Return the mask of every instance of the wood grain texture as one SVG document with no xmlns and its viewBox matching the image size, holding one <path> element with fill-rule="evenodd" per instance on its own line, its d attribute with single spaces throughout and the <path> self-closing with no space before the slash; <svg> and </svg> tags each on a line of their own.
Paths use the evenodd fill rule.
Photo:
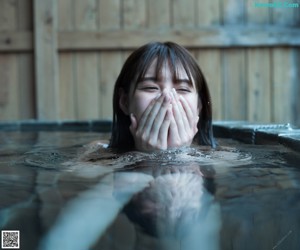
<svg viewBox="0 0 300 250">
<path fill-rule="evenodd" d="M 76 110 L 76 119 L 82 120 L 83 119 L 94 119 L 99 118 L 99 88 L 99 82 L 98 61 L 99 63 L 98 53 L 92 52 L 76 52 L 74 55 L 75 70 L 74 74 L 75 76 L 74 81 L 76 92 L 75 100 Z M 85 31 L 96 31 L 98 28 L 98 14 L 97 1 L 95 0 L 83 1 L 79 0 L 75 0 L 73 3 L 75 4 L 74 9 L 73 18 L 75 21 L 75 30 Z"/>
<path fill-rule="evenodd" d="M 171 15 L 170 4 L 170 0 L 153 0 L 151 1 L 147 1 L 148 21 L 147 20 L 148 27 L 149 29 L 158 30 L 165 30 L 169 28 L 171 23 Z"/>
<path fill-rule="evenodd" d="M 76 103 L 77 93 L 75 67 L 75 57 L 74 53 L 63 52 L 59 54 L 59 81 L 60 115 L 61 119 L 77 119 L 77 113 L 76 109 L 77 107 Z M 73 11 L 75 7 L 72 0 L 60 0 L 58 3 L 58 20 L 59 24 L 58 27 L 59 31 L 63 32 L 67 32 L 75 30 L 75 27 Z"/>
<path fill-rule="evenodd" d="M 99 105 L 99 117 L 108 120 L 112 119 L 113 113 L 113 106 L 112 101 L 113 97 L 114 85 L 118 75 L 121 69 L 122 63 L 122 54 L 114 51 L 101 51 L 99 54 L 99 65 L 98 69 L 100 77 L 99 76 L 100 82 Z M 122 6 L 121 1 L 113 0 L 115 1 L 100 1 L 99 10 L 99 31 L 107 31 L 118 30 L 122 27 L 121 20 L 121 16 Z"/>
<path fill-rule="evenodd" d="M 92 31 L 63 31 L 58 33 L 58 51 L 82 51 L 87 50 L 91 51 L 100 50 L 113 50 L 117 51 L 124 50 L 132 50 L 150 41 L 175 41 L 183 46 L 196 49 L 207 48 L 228 48 L 235 47 L 239 48 L 256 47 L 276 47 L 280 46 L 291 47 L 300 47 L 300 30 L 296 28 L 270 27 L 229 27 L 225 29 L 218 27 L 212 27 L 200 29 L 191 29 L 177 30 L 171 29 L 163 30 L 165 29 L 129 30 Z M 0 34 L 0 52 L 32 52 L 33 46 L 32 33 L 25 31 L 16 32 L 14 31 L 5 31 Z"/>
<path fill-rule="evenodd" d="M 20 112 L 20 106 L 18 82 L 18 66 L 17 55 L 13 54 L 2 54 L 1 52 L 0 57 L 0 116 L 0 120 L 15 120 L 19 118 Z M 18 10 L 16 5 L 16 1 L 2 0 L 4 1 L 0 1 L 0 32 L 11 31 L 17 31 L 17 14 Z"/>
<path fill-rule="evenodd" d="M 171 21 L 172 27 L 175 27 L 180 29 L 185 28 L 190 28 L 195 26 L 196 22 L 196 12 L 197 10 L 196 5 L 194 0 L 187 0 L 183 1 L 177 0 L 173 0 L 172 3 L 172 17 Z"/>
<path fill-rule="evenodd" d="M 270 53 L 269 49 L 249 49 L 247 52 L 247 74 L 248 82 L 247 80 L 248 96 L 248 110 L 248 120 L 255 122 L 266 122 L 271 121 L 271 88 L 270 57 Z"/>
<path fill-rule="evenodd" d="M 57 42 L 57 0 L 34 0 L 34 13 L 35 31 L 34 36 L 35 48 L 34 53 L 35 57 L 35 72 L 36 94 L 37 113 L 38 119 L 45 120 L 59 119 L 59 109 L 60 105 L 59 100 L 59 70 L 58 65 Z"/>
<path fill-rule="evenodd" d="M 272 98 L 272 120 L 275 121 L 284 123 L 285 122 L 292 122 L 291 117 L 292 119 L 292 109 L 290 103 L 293 99 L 293 74 L 295 74 L 292 63 L 292 53 L 293 53 L 290 49 L 284 48 L 278 48 L 272 51 L 273 60 L 272 61 Z M 285 64 L 285 67 L 281 66 Z"/>
<path fill-rule="evenodd" d="M 246 66 L 245 51 L 234 49 L 225 49 L 222 54 L 222 73 L 223 103 L 222 107 L 223 119 L 228 120 L 247 120 L 247 98 L 246 73 Z"/>
<path fill-rule="evenodd" d="M 221 0 L 217 0 L 213 1 L 209 0 L 204 0 L 200 1 L 196 1 L 195 3 L 196 15 L 195 13 L 196 22 L 198 27 L 207 26 L 219 26 L 222 20 L 221 11 L 221 6 L 220 1 L 223 1 Z"/>
<path fill-rule="evenodd" d="M 196 57 L 199 65 L 207 81 L 211 96 L 212 100 L 213 114 L 213 120 L 223 120 L 223 113 L 222 111 L 224 94 L 221 76 L 222 76 L 221 54 L 219 50 L 202 50 L 197 53 Z"/>
<path fill-rule="evenodd" d="M 300 15 L 299 8 L 255 8 L 255 0 L 244 1 L 234 0 L 112 0 L 34 0 L 0 0 L 0 120 L 9 120 L 34 118 L 41 119 L 110 119 L 112 112 L 111 100 L 115 80 L 127 56 L 136 48 L 151 41 L 174 41 L 189 49 L 200 65 L 208 81 L 213 99 L 213 111 L 214 119 L 247 120 L 262 122 L 290 122 L 300 125 L 299 82 Z M 268 0 L 260 0 L 259 3 L 268 3 Z"/>
<path fill-rule="evenodd" d="M 122 3 L 122 28 L 126 30 L 142 30 L 146 28 L 147 26 L 147 17 L 146 0 L 123 0 Z"/>
</svg>

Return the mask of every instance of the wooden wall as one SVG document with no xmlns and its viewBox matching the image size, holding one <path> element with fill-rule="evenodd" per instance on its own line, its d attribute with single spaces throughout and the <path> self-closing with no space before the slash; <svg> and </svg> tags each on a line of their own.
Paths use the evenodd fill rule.
<svg viewBox="0 0 300 250">
<path fill-rule="evenodd" d="M 208 80 L 213 100 L 214 120 L 247 120 L 257 122 L 273 122 L 284 123 L 289 122 L 300 126 L 300 47 L 300 0 L 294 0 L 293 8 L 269 8 L 255 7 L 255 3 L 270 3 L 266 0 L 96 0 L 0 0 L 0 120 L 36 119 L 45 120 L 76 119 L 112 119 L 112 93 L 115 80 L 125 59 L 133 49 L 150 41 L 158 40 L 162 41 L 171 40 L 187 47 L 196 58 Z"/>
</svg>

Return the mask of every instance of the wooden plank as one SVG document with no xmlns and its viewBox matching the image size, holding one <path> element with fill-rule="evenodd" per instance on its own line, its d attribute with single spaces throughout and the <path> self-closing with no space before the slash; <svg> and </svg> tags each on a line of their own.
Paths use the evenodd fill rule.
<svg viewBox="0 0 300 250">
<path fill-rule="evenodd" d="M 249 28 L 247 29 L 233 29 L 229 28 L 225 29 L 214 28 L 199 30 L 194 29 L 190 30 L 178 31 L 170 30 L 162 32 L 158 31 L 154 32 L 150 31 L 135 30 L 130 32 L 125 30 L 121 31 L 103 32 L 65 32 L 59 34 L 59 50 L 92 50 L 97 49 L 105 50 L 128 49 L 134 49 L 150 41 L 174 41 L 188 48 L 217 48 L 240 47 L 273 46 L 300 46 L 300 29 L 275 29 L 278 31 L 273 31 L 273 29 L 253 28 Z"/>
<path fill-rule="evenodd" d="M 223 118 L 222 114 L 223 98 L 223 89 L 222 82 L 221 55 L 220 51 L 215 49 L 208 50 L 200 50 L 197 54 L 196 58 L 199 65 L 207 81 L 209 88 L 212 100 L 213 114 L 213 120 L 222 120 Z"/>
<path fill-rule="evenodd" d="M 77 54 L 76 57 L 76 95 L 77 93 L 76 102 L 76 112 L 77 110 L 76 118 L 81 120 L 82 119 L 95 119 L 99 118 L 99 95 L 98 72 L 98 59 L 97 54 L 91 53 L 80 54 L 82 55 Z"/>
<path fill-rule="evenodd" d="M 59 63 L 60 67 L 59 76 L 59 82 L 60 106 L 60 119 L 76 119 L 76 101 L 75 99 L 77 95 L 76 93 L 75 78 L 75 58 L 74 53 L 64 52 L 59 54 Z M 74 26 L 73 13 L 68 10 L 72 10 L 74 6 L 73 4 L 74 0 L 59 0 L 58 3 L 58 14 L 59 30 L 63 32 L 66 31 L 74 31 Z"/>
<path fill-rule="evenodd" d="M 20 114 L 19 105 L 19 98 L 18 80 L 17 59 L 16 55 L 10 54 L 0 54 L 0 87 L 0 120 L 15 120 L 19 118 L 19 112 Z M 4 1 L 0 1 L 0 32 L 7 31 L 11 31 L 15 32 L 17 29 L 17 9 L 15 1 L 2 0 Z"/>
<path fill-rule="evenodd" d="M 120 52 L 116 52 L 108 51 L 110 52 L 102 51 L 99 56 L 99 68 L 98 70 L 100 74 L 100 88 L 99 99 L 100 105 L 99 115 L 101 119 L 107 119 L 111 120 L 113 115 L 113 111 L 112 104 L 114 85 L 121 68 L 122 64 L 122 56 Z M 117 0 L 111 1 L 99 1 L 99 30 L 102 31 L 119 30 L 121 27 L 121 1 Z"/>
<path fill-rule="evenodd" d="M 245 80 L 246 72 L 246 65 L 245 54 L 243 50 L 231 49 L 225 49 L 222 54 L 222 73 L 223 87 L 222 85 L 223 93 L 223 103 L 222 107 L 223 119 L 228 120 L 247 120 L 247 115 L 246 113 L 247 109 L 246 78 Z"/>
<path fill-rule="evenodd" d="M 112 104 L 114 85 L 117 78 L 120 72 L 122 65 L 122 58 L 120 54 L 115 52 L 104 52 L 101 54 L 100 61 L 100 72 L 101 76 L 100 87 L 100 117 L 103 119 L 112 119 L 113 110 L 112 108 Z"/>
<path fill-rule="evenodd" d="M 271 14 L 271 23 L 276 25 L 277 26 L 285 27 L 290 26 L 294 26 L 298 24 L 299 24 L 297 16 L 298 16 L 300 7 L 289 8 L 283 7 L 279 7 L 275 8 L 270 8 Z M 278 1 L 277 4 L 282 4 L 280 5 L 284 6 L 284 4 L 293 3 L 298 3 L 299 6 L 300 4 L 300 2 L 298 1 L 281 1 L 283 2 Z"/>
<path fill-rule="evenodd" d="M 213 120 L 223 120 L 222 106 L 223 108 L 223 95 L 222 72 L 221 64 L 222 54 L 221 50 L 217 49 L 207 48 L 209 49 L 203 49 L 197 50 L 198 52 L 196 57 L 201 68 L 207 81 L 209 87 L 212 100 Z M 219 1 L 203 0 L 201 1 L 196 1 L 197 6 L 196 7 L 197 11 L 196 16 L 197 26 L 199 27 L 220 25 L 222 20 L 221 14 L 220 3 Z"/>
<path fill-rule="evenodd" d="M 1 32 L 6 31 L 16 30 L 17 27 L 17 23 L 16 14 L 17 16 L 16 0 L 13 1 L 9 0 L 1 0 L 0 3 L 0 30 Z"/>
<path fill-rule="evenodd" d="M 106 31 L 119 30 L 121 27 L 121 21 L 122 23 L 121 16 L 121 1 L 119 0 L 102 1 L 100 0 L 98 4 L 99 4 L 99 8 L 98 12 L 99 18 L 99 28 L 102 32 Z"/>
<path fill-rule="evenodd" d="M 271 87 L 270 64 L 270 53 L 269 49 L 250 49 L 247 51 L 248 73 L 248 110 L 248 120 L 256 122 L 271 122 Z"/>
<path fill-rule="evenodd" d="M 73 10 L 73 4 L 74 0 L 59 0 L 58 3 L 58 30 L 61 31 L 73 31 L 74 29 Z"/>
<path fill-rule="evenodd" d="M 26 53 L 17 53 L 18 69 L 18 77 L 19 99 L 19 111 L 20 109 L 19 119 L 32 119 L 36 117 L 35 108 L 35 102 L 34 71 L 34 64 L 33 53 L 26 52 Z M 31 0 L 25 0 L 23 1 L 17 1 L 17 12 L 18 30 L 23 31 L 27 31 L 32 32 L 33 28 L 33 22 L 32 18 L 33 14 L 33 4 Z"/>
<path fill-rule="evenodd" d="M 269 8 L 262 8 L 256 7 L 256 5 L 258 2 L 257 0 L 249 0 L 245 2 L 246 6 L 246 21 L 248 25 L 251 24 L 262 25 L 267 25 L 271 23 L 271 9 Z M 269 0 L 260 0 L 259 3 L 261 4 L 268 3 L 269 3 Z"/>
<path fill-rule="evenodd" d="M 34 35 L 35 47 L 35 76 L 37 100 L 37 115 L 38 119 L 46 120 L 59 118 L 59 82 L 58 78 L 59 74 L 58 69 L 57 40 L 57 0 L 34 0 L 34 15 L 35 31 Z"/>
<path fill-rule="evenodd" d="M 275 47 L 279 46 L 292 47 L 300 47 L 300 30 L 296 28 L 270 27 L 249 27 L 232 29 L 229 27 L 225 29 L 213 27 L 202 29 L 168 30 L 164 31 L 158 30 L 135 30 L 129 31 L 127 30 L 98 32 L 100 31 L 67 31 L 58 33 L 58 47 L 59 51 L 115 50 L 125 49 L 130 50 L 134 49 L 150 41 L 174 41 L 188 48 L 205 48 L 256 47 Z M 32 32 L 9 32 L 5 31 L 0 33 L 0 52 L 29 52 L 33 50 Z"/>
<path fill-rule="evenodd" d="M 123 20 L 122 27 L 126 30 L 142 30 L 147 27 L 147 22 L 146 24 L 147 19 L 146 4 L 145 0 L 123 0 L 122 2 L 122 6 Z"/>
<path fill-rule="evenodd" d="M 33 50 L 33 33 L 29 31 L 1 31 L 0 36 L 0 52 L 32 52 Z"/>
<path fill-rule="evenodd" d="M 207 0 L 203 0 L 201 1 L 196 1 L 196 5 L 195 9 L 197 10 L 196 15 L 196 20 L 197 26 L 201 27 L 203 26 L 218 25 L 220 24 L 222 19 L 221 14 L 220 4 L 219 0 L 213 0 L 215 1 Z"/>
<path fill-rule="evenodd" d="M 16 120 L 20 118 L 19 101 L 19 92 L 18 83 L 17 76 L 18 78 L 17 63 L 17 59 L 15 55 L 6 55 L 8 54 L 0 55 L 0 76 L 1 74 L 0 81 L 0 121 L 7 120 Z"/>
<path fill-rule="evenodd" d="M 75 53 L 75 77 L 74 81 L 76 90 L 76 100 L 75 98 L 76 106 L 76 119 L 95 119 L 99 117 L 99 93 L 98 58 L 98 54 L 93 52 L 85 52 L 83 53 Z M 85 31 L 83 32 L 90 31 L 94 32 L 97 30 L 98 22 L 97 17 L 98 19 L 97 0 L 91 0 L 85 1 L 77 0 L 73 2 L 75 11 L 73 17 L 75 25 L 75 30 Z"/>
<path fill-rule="evenodd" d="M 73 3 L 75 8 L 74 9 L 74 15 L 73 19 L 75 23 L 76 30 L 96 30 L 97 28 L 97 0 L 84 0 L 86 1 L 78 0 L 74 0 Z"/>
<path fill-rule="evenodd" d="M 153 0 L 151 1 L 147 1 L 148 17 L 148 28 L 152 29 L 156 29 L 165 30 L 170 27 L 171 17 L 170 4 L 170 0 Z"/>
<path fill-rule="evenodd" d="M 271 90 L 271 70 L 270 62 L 271 58 L 269 49 L 255 48 L 247 50 L 247 55 L 246 59 L 247 63 L 247 76 L 248 100 L 248 119 L 252 121 L 265 122 L 271 122 L 272 119 L 271 108 L 272 95 Z M 246 3 L 247 25 L 266 25 L 270 24 L 271 12 L 270 8 L 262 8 L 256 7 L 257 1 L 252 0 Z M 258 3 L 260 4 L 269 3 L 269 0 L 263 0 Z"/>
<path fill-rule="evenodd" d="M 172 13 L 171 15 L 172 19 L 171 23 L 173 27 L 178 28 L 188 28 L 195 27 L 196 21 L 196 14 L 195 1 L 193 0 L 187 0 L 183 1 L 177 0 L 175 1 L 171 1 L 171 9 Z"/>
<path fill-rule="evenodd" d="M 18 80 L 19 97 L 18 95 L 19 101 L 19 119 L 32 119 L 36 118 L 36 113 L 35 108 L 36 104 L 35 99 L 34 73 L 34 62 L 33 55 L 28 53 L 22 53 L 17 56 L 18 68 L 18 76 L 17 82 Z"/>
<path fill-rule="evenodd" d="M 224 0 L 220 2 L 222 5 L 221 11 L 223 19 L 223 24 L 228 25 L 240 25 L 245 23 L 245 16 L 246 18 L 245 11 L 245 7 L 246 1 L 234 0 Z"/>
<path fill-rule="evenodd" d="M 24 0 L 20 1 L 17 1 L 18 9 L 18 29 L 23 31 L 25 30 L 32 31 L 33 29 L 33 5 L 32 0 Z"/>
<path fill-rule="evenodd" d="M 72 53 L 61 53 L 59 57 L 60 70 L 59 81 L 59 85 L 60 89 L 59 94 L 61 107 L 60 105 L 60 118 L 63 119 L 76 119 L 76 108 L 75 104 L 76 90 L 74 82 L 75 82 L 74 75 L 74 57 Z"/>
<path fill-rule="evenodd" d="M 272 121 L 278 123 L 283 123 L 292 122 L 292 117 L 293 87 L 293 74 L 296 72 L 292 72 L 293 68 L 293 63 L 291 53 L 293 52 L 289 49 L 285 48 L 277 48 L 272 50 L 272 54 L 273 58 L 271 68 L 272 66 L 272 74 L 273 72 L 272 79 Z"/>
<path fill-rule="evenodd" d="M 245 49 L 227 49 L 222 52 L 223 85 L 223 89 L 224 93 L 223 98 L 223 115 L 225 120 L 246 120 L 247 103 L 246 94 L 246 68 Z M 231 30 L 232 25 L 240 25 L 245 23 L 245 5 L 244 1 L 234 0 L 223 0 L 222 3 L 221 14 L 222 12 L 222 21 L 224 25 L 226 30 Z M 256 34 L 258 39 L 259 39 L 259 34 Z"/>
</svg>

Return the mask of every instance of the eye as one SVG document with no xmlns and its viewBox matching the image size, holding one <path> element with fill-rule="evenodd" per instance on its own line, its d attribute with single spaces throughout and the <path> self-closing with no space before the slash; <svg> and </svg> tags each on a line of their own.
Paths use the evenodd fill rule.
<svg viewBox="0 0 300 250">
<path fill-rule="evenodd" d="M 141 89 L 150 89 L 150 90 L 154 89 L 158 89 L 158 87 L 150 86 L 152 87 L 144 87 Z"/>
<path fill-rule="evenodd" d="M 185 93 L 189 93 L 192 91 L 188 88 L 177 88 L 176 91 L 179 92 Z"/>
<path fill-rule="evenodd" d="M 147 90 L 151 91 L 158 90 L 158 87 L 150 86 L 141 88 L 143 90 Z"/>
</svg>

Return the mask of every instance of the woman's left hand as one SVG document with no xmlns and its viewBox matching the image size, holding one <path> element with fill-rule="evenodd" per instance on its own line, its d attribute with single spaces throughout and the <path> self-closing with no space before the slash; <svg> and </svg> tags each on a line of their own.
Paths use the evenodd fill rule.
<svg viewBox="0 0 300 250">
<path fill-rule="evenodd" d="M 168 148 L 174 148 L 184 146 L 189 146 L 192 142 L 194 137 L 198 130 L 197 125 L 199 118 L 198 114 L 194 114 L 188 103 L 182 95 L 179 96 L 174 88 L 171 92 L 172 99 L 171 103 L 173 108 L 172 111 L 173 115 L 172 116 L 170 125 L 169 129 L 168 144 Z"/>
</svg>

